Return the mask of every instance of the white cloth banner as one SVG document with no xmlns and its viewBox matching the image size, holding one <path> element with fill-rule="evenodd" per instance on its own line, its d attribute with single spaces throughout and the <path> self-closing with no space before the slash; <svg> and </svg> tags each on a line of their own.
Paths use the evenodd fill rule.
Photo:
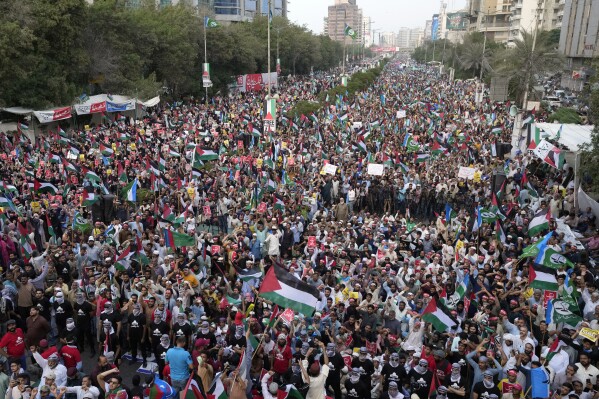
<svg viewBox="0 0 599 399">
<path fill-rule="evenodd" d="M 460 167 L 459 169 L 458 178 L 473 179 L 476 170 L 475 168 L 467 167 Z"/>
<path fill-rule="evenodd" d="M 583 191 L 581 187 L 579 187 L 578 194 L 578 202 L 579 210 L 584 211 L 590 207 L 594 216 L 595 216 L 599 222 L 599 203 L 590 197 Z"/>
</svg>

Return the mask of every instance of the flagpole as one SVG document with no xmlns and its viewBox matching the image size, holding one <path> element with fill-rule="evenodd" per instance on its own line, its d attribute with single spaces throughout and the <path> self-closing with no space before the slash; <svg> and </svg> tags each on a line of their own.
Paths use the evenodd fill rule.
<svg viewBox="0 0 599 399">
<path fill-rule="evenodd" d="M 207 64 L 207 44 L 206 25 L 206 14 L 204 17 L 204 27 L 203 31 L 204 41 L 204 55 L 205 55 L 204 59 L 204 63 Z M 208 88 L 209 87 L 205 86 L 205 90 L 206 94 L 205 99 L 205 104 L 207 107 L 208 103 Z"/>
<path fill-rule="evenodd" d="M 271 68 L 271 56 L 270 29 L 271 19 L 270 15 L 271 11 L 271 0 L 268 0 L 268 4 L 267 25 L 267 29 L 268 51 L 268 89 L 267 100 L 270 99 L 271 89 L 271 74 L 270 76 Z"/>
</svg>

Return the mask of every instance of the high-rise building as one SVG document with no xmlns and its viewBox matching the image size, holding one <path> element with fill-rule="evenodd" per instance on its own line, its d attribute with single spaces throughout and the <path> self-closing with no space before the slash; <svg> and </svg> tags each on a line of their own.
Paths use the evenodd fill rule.
<svg viewBox="0 0 599 399">
<path fill-rule="evenodd" d="M 350 44 L 351 39 L 345 33 L 345 26 L 347 25 L 353 29 L 357 35 L 355 42 L 362 44 L 364 39 L 364 31 L 362 10 L 358 7 L 355 0 L 335 0 L 335 4 L 328 7 L 328 14 L 325 20 L 325 32 L 332 40 L 344 42 Z"/>
<path fill-rule="evenodd" d="M 598 54 L 596 50 L 599 43 L 599 2 L 592 0 L 569 0 L 565 2 L 563 10 L 563 19 L 561 22 L 561 30 L 559 46 L 559 52 L 563 54 L 567 57 L 571 67 L 578 67 L 583 64 L 586 60 L 593 58 Z"/>
<path fill-rule="evenodd" d="M 382 47 L 395 47 L 397 42 L 396 38 L 396 34 L 393 32 L 381 32 L 380 37 L 380 41 L 379 45 Z"/>
<path fill-rule="evenodd" d="M 396 40 L 396 46 L 400 48 L 401 49 L 405 49 L 409 48 L 410 36 L 410 28 L 404 27 L 403 27 L 399 29 Z"/>
<path fill-rule="evenodd" d="M 522 30 L 533 32 L 537 21 L 539 31 L 557 29 L 562 26 L 562 17 L 566 0 L 469 0 L 467 10 L 469 26 L 468 31 L 484 32 L 489 40 L 505 43 L 509 43 L 521 37 Z"/>
</svg>

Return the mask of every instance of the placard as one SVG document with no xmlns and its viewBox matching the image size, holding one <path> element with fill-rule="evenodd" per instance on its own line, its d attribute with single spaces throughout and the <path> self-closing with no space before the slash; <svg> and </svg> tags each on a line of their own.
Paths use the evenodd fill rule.
<svg viewBox="0 0 599 399">
<path fill-rule="evenodd" d="M 384 173 L 384 165 L 382 164 L 376 164 L 370 163 L 369 165 L 368 163 L 368 168 L 367 173 L 370 175 L 378 176 L 382 176 Z"/>
<path fill-rule="evenodd" d="M 218 245 L 211 245 L 211 253 L 213 256 L 219 254 L 220 252 L 220 246 Z"/>
<path fill-rule="evenodd" d="M 458 174 L 458 178 L 473 179 L 476 170 L 475 168 L 465 167 L 460 167 L 459 170 Z"/>
<path fill-rule="evenodd" d="M 323 172 L 326 174 L 335 175 L 335 174 L 337 170 L 337 166 L 329 163 L 327 164 L 325 164 L 323 168 Z"/>
<path fill-rule="evenodd" d="M 261 202 L 258 206 L 257 211 L 260 213 L 265 213 L 267 210 L 267 204 L 265 202 Z"/>
<path fill-rule="evenodd" d="M 295 315 L 293 310 L 289 308 L 288 308 L 280 316 L 282 320 L 286 322 L 286 324 L 290 324 L 293 319 Z"/>
<path fill-rule="evenodd" d="M 398 110 L 396 114 L 396 118 L 399 119 L 405 118 L 406 116 L 406 110 Z"/>
<path fill-rule="evenodd" d="M 555 299 L 557 296 L 557 291 L 544 290 L 544 308 L 546 309 L 549 301 Z"/>
<path fill-rule="evenodd" d="M 599 330 L 595 330 L 585 327 L 584 326 L 579 333 L 579 335 L 590 340 L 594 342 L 596 342 L 599 337 Z"/>
<path fill-rule="evenodd" d="M 203 206 L 203 211 L 205 216 L 207 217 L 211 217 L 211 210 L 210 206 Z"/>
<path fill-rule="evenodd" d="M 308 239 L 308 247 L 311 248 L 315 248 L 317 244 L 316 240 L 316 236 L 309 236 Z"/>
</svg>

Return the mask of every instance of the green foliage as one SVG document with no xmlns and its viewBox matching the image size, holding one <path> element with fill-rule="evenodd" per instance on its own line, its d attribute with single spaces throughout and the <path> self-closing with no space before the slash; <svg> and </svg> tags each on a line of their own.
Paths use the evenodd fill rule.
<svg viewBox="0 0 599 399">
<path fill-rule="evenodd" d="M 353 99 L 357 93 L 368 89 L 382 72 L 388 60 L 382 60 L 380 66 L 368 70 L 364 72 L 358 72 L 354 74 L 349 78 L 347 87 L 340 85 L 340 84 L 329 90 L 319 94 L 319 102 L 311 102 L 301 101 L 292 109 L 287 114 L 288 117 L 294 117 L 304 115 L 309 115 L 318 112 L 326 103 L 326 99 L 328 96 L 330 102 L 334 102 L 334 99 L 339 95 L 347 97 L 349 99 Z"/>
<path fill-rule="evenodd" d="M 576 110 L 571 108 L 559 108 L 553 113 L 549 116 L 548 120 L 552 123 L 557 122 L 555 123 L 577 124 L 581 124 L 582 122 L 580 116 Z"/>
<path fill-rule="evenodd" d="M 297 117 L 303 115 L 309 115 L 318 111 L 322 106 L 322 104 L 318 102 L 306 101 L 299 101 L 292 110 L 289 111 L 288 114 L 289 117 Z"/>
<path fill-rule="evenodd" d="M 1 0 L 0 5 L 0 80 L 4 83 L 0 95 L 0 105 L 39 108 L 71 104 L 81 94 L 113 93 L 148 98 L 159 94 L 167 99 L 204 95 L 201 79 L 202 64 L 205 58 L 204 45 L 203 12 L 189 6 L 190 2 L 181 2 L 176 6 L 157 7 L 154 0 L 136 1 L 137 6 L 127 6 L 132 2 L 125 0 L 95 0 L 91 6 L 86 0 Z M 267 18 L 257 18 L 254 22 L 234 24 L 207 29 L 207 61 L 211 66 L 211 78 L 214 85 L 208 94 L 224 91 L 237 74 L 267 72 Z M 325 36 L 315 36 L 306 28 L 290 23 L 282 17 L 275 17 L 271 31 L 271 71 L 275 71 L 277 54 L 281 60 L 282 74 L 307 74 L 312 70 L 325 70 L 340 64 L 343 54 L 343 46 Z M 360 53 L 358 48 L 351 53 Z"/>
</svg>

